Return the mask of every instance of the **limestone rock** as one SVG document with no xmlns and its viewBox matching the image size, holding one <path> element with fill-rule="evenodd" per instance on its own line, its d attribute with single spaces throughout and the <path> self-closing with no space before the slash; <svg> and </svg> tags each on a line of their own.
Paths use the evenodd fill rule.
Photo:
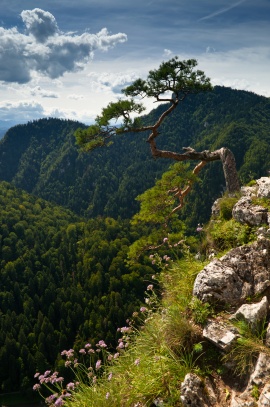
<svg viewBox="0 0 270 407">
<path fill-rule="evenodd" d="M 267 213 L 267 209 L 259 205 L 253 205 L 251 198 L 247 197 L 248 196 L 244 196 L 234 205 L 232 213 L 234 219 L 241 223 L 247 224 L 251 226 L 258 226 L 267 223 L 268 218 Z"/>
<path fill-rule="evenodd" d="M 208 340 L 214 344 L 223 351 L 228 351 L 231 347 L 233 343 L 237 338 L 238 336 L 237 331 L 234 327 L 223 324 L 215 321 L 209 320 L 203 331 L 203 337 Z"/>
<path fill-rule="evenodd" d="M 211 387 L 210 383 L 207 384 L 207 388 L 203 380 L 193 373 L 188 373 L 185 378 L 181 385 L 181 394 L 180 398 L 183 406 L 186 407 L 208 407 L 216 405 L 216 400 L 214 391 Z"/>
<path fill-rule="evenodd" d="M 197 275 L 193 289 L 193 295 L 197 297 L 203 302 L 207 302 L 211 304 L 230 304 L 234 306 L 241 305 L 247 297 L 263 293 L 265 289 L 270 286 L 270 241 L 262 236 L 259 240 L 250 245 L 246 245 L 233 249 L 224 256 L 219 259 L 215 259 L 211 262 Z"/>
<path fill-rule="evenodd" d="M 257 196 L 260 197 L 270 198 L 270 177 L 263 177 L 259 179 L 256 182 L 258 186 Z"/>
<path fill-rule="evenodd" d="M 266 296 L 265 295 L 259 303 L 248 304 L 244 304 L 232 315 L 231 319 L 243 319 L 249 324 L 254 327 L 255 327 L 259 324 L 258 323 L 266 319 L 269 309 L 269 304 Z"/>
<path fill-rule="evenodd" d="M 262 391 L 258 401 L 258 407 L 269 407 L 270 405 L 270 385 L 269 383 L 265 385 Z"/>
</svg>

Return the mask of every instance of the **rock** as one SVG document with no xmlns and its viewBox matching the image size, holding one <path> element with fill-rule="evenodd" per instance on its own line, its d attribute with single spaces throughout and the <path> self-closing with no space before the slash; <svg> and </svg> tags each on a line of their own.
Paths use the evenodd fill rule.
<svg viewBox="0 0 270 407">
<path fill-rule="evenodd" d="M 269 407 L 270 405 L 270 385 L 269 383 L 265 385 L 262 391 L 258 401 L 258 407 Z"/>
<path fill-rule="evenodd" d="M 208 264 L 196 277 L 193 289 L 193 294 L 203 302 L 207 302 L 211 304 L 229 304 L 234 306 L 241 305 L 245 300 L 248 297 L 263 293 L 265 289 L 270 286 L 270 241 L 262 236 L 259 240 L 250 245 L 245 245 L 231 250 L 224 256 L 219 259 L 215 259 Z"/>
<path fill-rule="evenodd" d="M 255 328 L 257 327 L 259 322 L 261 322 L 266 319 L 269 309 L 269 304 L 266 296 L 265 295 L 259 303 L 247 304 L 243 304 L 231 317 L 231 319 L 243 319 L 249 324 L 253 327 Z"/>
<path fill-rule="evenodd" d="M 209 382 L 207 383 L 207 387 L 203 380 L 193 373 L 190 373 L 185 376 L 185 378 L 181 385 L 181 394 L 180 398 L 183 406 L 186 407 L 205 407 L 216 406 L 216 401 L 215 394 Z"/>
<path fill-rule="evenodd" d="M 250 226 L 258 226 L 267 223 L 268 217 L 267 212 L 269 211 L 265 208 L 259 205 L 253 205 L 251 198 L 244 196 L 234 205 L 232 213 L 234 219 L 241 223 L 244 223 Z"/>
<path fill-rule="evenodd" d="M 266 346 L 270 347 L 270 323 L 268 323 L 267 330 L 266 329 L 265 344 Z"/>
<path fill-rule="evenodd" d="M 229 326 L 215 321 L 208 321 L 208 322 L 203 331 L 203 337 L 211 342 L 215 345 L 220 349 L 226 352 L 230 349 L 233 343 L 239 336 L 237 333 L 237 331 L 233 326 Z"/>
<path fill-rule="evenodd" d="M 211 209 L 212 217 L 214 218 L 218 218 L 220 214 L 220 202 L 222 199 L 223 198 L 218 198 L 213 204 Z"/>
<path fill-rule="evenodd" d="M 265 353 L 260 353 L 253 373 L 251 374 L 248 387 L 253 387 L 251 386 L 255 384 L 259 387 L 260 387 L 268 382 L 270 373 L 270 355 L 266 355 Z"/>
<path fill-rule="evenodd" d="M 257 192 L 258 188 L 257 184 L 255 185 L 250 187 L 246 186 L 241 187 L 241 195 L 244 196 L 251 197 L 255 197 L 257 196 Z"/>
<path fill-rule="evenodd" d="M 258 186 L 257 196 L 260 197 L 270 198 L 270 178 L 268 177 L 263 177 L 259 179 L 256 182 Z"/>
</svg>

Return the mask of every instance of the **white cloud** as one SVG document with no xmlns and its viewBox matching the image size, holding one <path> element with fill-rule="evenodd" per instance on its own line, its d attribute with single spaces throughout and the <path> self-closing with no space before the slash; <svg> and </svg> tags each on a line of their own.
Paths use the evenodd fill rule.
<svg viewBox="0 0 270 407">
<path fill-rule="evenodd" d="M 69 96 L 68 94 L 68 99 L 79 100 L 81 100 L 85 98 L 83 95 L 75 94 L 70 94 Z"/>
<path fill-rule="evenodd" d="M 24 23 L 30 35 L 32 34 L 38 42 L 44 42 L 51 36 L 56 35 L 59 31 L 55 18 L 52 14 L 43 10 L 37 8 L 33 10 L 26 10 L 22 11 L 21 16 Z"/>
<path fill-rule="evenodd" d="M 164 51 L 163 55 L 166 57 L 170 57 L 172 55 L 172 51 L 168 49 L 164 49 Z"/>
<path fill-rule="evenodd" d="M 134 72 L 120 72 L 116 73 L 100 72 L 102 73 L 95 72 L 91 72 L 87 75 L 90 79 L 90 85 L 91 89 L 101 91 L 112 91 L 113 93 L 120 94 L 122 89 L 132 83 L 139 76 Z"/>
<path fill-rule="evenodd" d="M 30 90 L 31 97 L 32 96 L 33 96 L 45 98 L 57 98 L 60 96 L 57 93 L 43 89 L 39 86 L 36 86 L 36 87 Z"/>
<path fill-rule="evenodd" d="M 17 122 L 23 123 L 32 120 L 47 116 L 46 115 L 44 109 L 42 105 L 38 103 L 29 101 L 19 102 L 15 103 L 7 102 L 0 104 L 0 121 L 13 121 L 15 117 Z"/>
<path fill-rule="evenodd" d="M 32 10 L 25 10 L 20 14 L 26 27 L 26 34 L 20 33 L 17 28 L 7 29 L 0 27 L 0 81 L 9 82 L 27 83 L 33 78 L 33 71 L 51 78 L 52 79 L 57 78 L 63 75 L 67 72 L 76 72 L 82 69 L 89 60 L 93 57 L 93 53 L 97 50 L 106 51 L 112 47 L 127 40 L 126 34 L 120 33 L 110 35 L 107 29 L 104 28 L 96 34 L 85 33 L 78 35 L 70 33 L 66 34 L 59 31 L 55 18 L 52 14 L 40 9 L 36 8 Z"/>
</svg>

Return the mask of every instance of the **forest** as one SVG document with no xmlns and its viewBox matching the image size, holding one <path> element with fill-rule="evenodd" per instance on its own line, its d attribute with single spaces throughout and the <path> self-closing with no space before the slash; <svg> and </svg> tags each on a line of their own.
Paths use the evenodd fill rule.
<svg viewBox="0 0 270 407">
<path fill-rule="evenodd" d="M 126 320 L 144 303 L 145 290 L 156 270 L 147 252 L 131 262 L 128 256 L 131 246 L 148 233 L 150 225 L 138 226 L 131 221 L 140 208 L 136 197 L 152 187 L 169 165 L 164 159 L 154 160 L 142 135 L 134 134 L 121 135 L 109 148 L 97 149 L 90 154 L 82 153 L 75 142 L 74 132 L 84 124 L 72 121 L 49 118 L 11 127 L 0 142 L 0 251 L 1 255 L 0 286 L 0 372 L 1 393 L 32 388 L 34 373 L 55 367 L 60 373 L 64 367 L 59 352 L 72 347 L 79 349 L 87 340 L 95 343 L 102 339 L 113 348 L 119 337 L 117 328 L 126 324 Z M 212 92 L 190 96 L 164 124 L 161 130 L 166 136 L 163 140 L 164 147 L 180 150 L 184 147 L 191 146 L 198 149 L 214 149 L 224 146 L 229 147 L 234 153 L 241 182 L 245 183 L 255 178 L 267 175 L 270 161 L 269 143 L 270 103 L 268 99 L 249 92 L 235 90 L 216 86 Z M 196 225 L 208 220 L 213 201 L 224 193 L 225 183 L 220 163 L 214 162 L 204 168 L 180 216 L 184 232 L 196 250 Z M 143 118 L 144 124 L 150 122 L 162 112 L 162 105 Z"/>
</svg>

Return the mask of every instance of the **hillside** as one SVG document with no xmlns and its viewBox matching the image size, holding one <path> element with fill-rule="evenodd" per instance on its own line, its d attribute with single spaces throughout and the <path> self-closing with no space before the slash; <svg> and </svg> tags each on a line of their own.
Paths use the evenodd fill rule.
<svg viewBox="0 0 270 407">
<path fill-rule="evenodd" d="M 73 135 L 76 128 L 84 126 L 80 123 L 55 119 L 44 119 L 11 128 L 0 143 L 0 179 L 10 182 L 16 186 L 45 199 L 66 207 L 81 215 L 90 216 L 105 216 L 129 218 L 139 209 L 135 197 L 153 185 L 155 181 L 169 164 L 166 160 L 152 160 L 144 135 L 132 134 L 119 137 L 111 147 L 97 150 L 90 154 L 80 153 L 76 147 Z M 269 99 L 249 92 L 233 90 L 229 88 L 215 87 L 213 92 L 189 96 L 163 125 L 161 132 L 160 142 L 164 147 L 180 151 L 183 146 L 191 146 L 198 149 L 214 149 L 224 146 L 229 147 L 235 154 L 239 172 L 242 182 L 246 182 L 255 177 L 265 175 L 269 169 L 270 155 L 268 147 L 270 139 L 269 125 L 270 121 L 270 106 Z M 196 192 L 191 198 L 192 210 L 183 214 L 183 218 L 193 227 L 198 223 L 198 218 L 202 222 L 209 218 L 212 201 L 224 191 L 224 181 L 221 167 L 218 162 L 205 167 L 202 176 L 202 183 L 196 187 Z M 143 118 L 145 123 L 149 123 L 156 119 L 164 107 L 161 106 Z"/>
<path fill-rule="evenodd" d="M 179 245 L 184 256 L 173 262 L 168 258 L 166 267 L 158 253 L 152 257 L 160 264 L 160 273 L 156 274 L 147 288 L 145 306 L 140 309 L 140 314 L 147 316 L 141 330 L 137 330 L 132 321 L 121 329 L 122 335 L 116 350 L 109 350 L 104 342 L 94 345 L 85 344 L 79 352 L 72 350 L 64 352 L 62 356 L 76 373 L 75 380 L 69 384 L 55 382 L 56 373 L 48 372 L 44 374 L 53 397 L 47 399 L 47 403 L 52 406 L 63 405 L 73 407 L 153 407 L 264 407 L 269 405 L 270 341 L 269 302 L 270 272 L 270 211 L 270 178 L 263 177 L 250 187 L 244 187 L 238 197 L 224 197 L 215 202 L 215 209 L 209 223 L 201 231 L 200 257 L 191 255 L 183 240 Z M 39 373 L 35 389 L 44 395 L 44 375 Z M 162 299 L 158 300 L 157 291 L 162 286 Z"/>
<path fill-rule="evenodd" d="M 118 336 L 117 329 L 142 304 L 145 282 L 154 271 L 149 265 L 134 264 L 132 267 L 126 264 L 126 260 L 128 247 L 138 235 L 125 221 L 117 221 L 110 218 L 85 220 L 65 209 L 33 196 L 15 188 L 6 182 L 0 182 L 0 189 L 0 315 L 0 393 L 31 388 L 35 371 L 50 369 L 54 366 L 61 371 L 63 365 L 59 359 L 60 352 L 67 347 L 80 347 L 86 340 L 96 342 L 103 337 L 112 347 L 116 345 Z"/>
</svg>

